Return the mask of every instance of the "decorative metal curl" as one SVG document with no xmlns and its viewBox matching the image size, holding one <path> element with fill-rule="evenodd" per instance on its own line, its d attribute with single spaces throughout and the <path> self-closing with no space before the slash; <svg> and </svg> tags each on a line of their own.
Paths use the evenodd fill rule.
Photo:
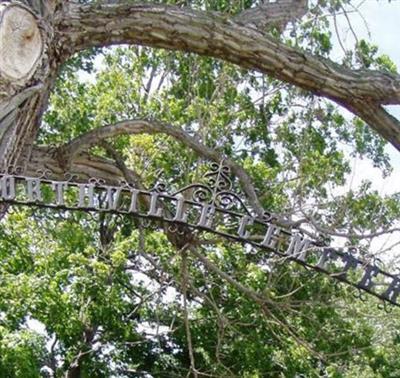
<svg viewBox="0 0 400 378">
<path fill-rule="evenodd" d="M 134 186 L 130 184 L 130 183 L 125 180 L 119 180 L 118 183 L 118 187 L 119 187 L 123 190 L 129 190 L 134 188 Z"/>
<path fill-rule="evenodd" d="M 244 242 L 268 252 L 266 256 L 272 256 L 267 265 L 271 267 L 291 261 L 295 261 L 303 266 L 328 275 L 360 289 L 355 296 L 362 300 L 366 300 L 361 290 L 398 306 L 397 298 L 400 294 L 399 277 L 386 272 L 381 267 L 382 261 L 374 256 L 369 256 L 360 248 L 338 248 L 328 247 L 326 239 L 318 243 L 307 239 L 301 230 L 295 232 L 273 224 L 274 215 L 269 212 L 255 217 L 253 209 L 247 207 L 242 197 L 233 191 L 228 167 L 213 163 L 210 171 L 205 174 L 203 183 L 194 183 L 171 195 L 166 192 L 166 184 L 158 181 L 152 190 L 139 189 L 123 180 L 118 187 L 107 185 L 104 179 L 90 178 L 84 185 L 72 180 L 78 176 L 67 173 L 63 182 L 46 179 L 51 170 L 39 170 L 37 180 L 17 174 L 0 173 L 1 197 L 0 202 L 10 203 L 23 206 L 32 205 L 44 208 L 60 208 L 64 210 L 79 210 L 93 212 L 130 214 L 140 218 L 140 228 L 165 229 L 165 224 L 171 224 L 169 231 L 190 238 L 196 233 L 206 231 L 239 242 Z M 383 277 L 386 291 L 382 292 L 375 291 L 372 279 L 378 274 Z M 345 274 L 352 269 L 364 270 L 365 274 L 360 282 L 356 282 L 351 275 Z M 139 195 L 150 197 L 150 206 L 144 207 L 140 206 Z M 42 186 L 53 191 L 54 195 L 45 197 L 46 192 L 40 192 Z M 70 188 L 75 188 L 70 192 L 72 200 L 67 196 L 64 202 L 63 193 Z M 8 166 L 6 172 L 17 172 L 20 167 Z M 331 271 L 338 268 L 337 259 L 341 260 L 342 272 Z M 171 214 L 162 211 L 161 203 L 171 210 Z M 118 217 L 115 222 L 119 222 L 125 217 Z M 307 271 L 307 274 L 315 275 L 315 272 Z M 270 239 L 274 242 L 271 248 Z M 54 177 L 61 176 L 54 173 Z"/>
<path fill-rule="evenodd" d="M 97 186 L 101 186 L 106 184 L 106 181 L 103 179 L 93 178 L 93 177 L 88 180 L 89 183 Z"/>
<path fill-rule="evenodd" d="M 14 165 L 9 165 L 0 171 L 1 174 L 16 175 L 22 174 L 24 170 L 22 166 Z"/>
<path fill-rule="evenodd" d="M 231 209 L 234 205 L 235 201 L 234 200 L 235 197 L 231 194 L 233 193 L 224 192 L 220 192 L 222 193 L 218 193 L 215 199 L 215 202 L 217 206 L 222 208 L 225 209 Z"/>
<path fill-rule="evenodd" d="M 177 233 L 178 229 L 178 225 L 174 224 L 170 224 L 168 227 L 168 231 L 172 233 Z"/>
<path fill-rule="evenodd" d="M 243 211 L 248 215 L 253 216 L 252 212 L 244 202 L 239 195 L 232 191 L 232 182 L 229 177 L 230 173 L 230 168 L 222 164 L 212 163 L 209 171 L 204 174 L 205 183 L 197 183 L 189 185 L 172 194 L 174 196 L 185 193 L 189 193 L 191 200 L 197 203 L 211 205 L 227 211 L 236 209 L 237 210 Z"/>
<path fill-rule="evenodd" d="M 72 182 L 77 180 L 79 175 L 68 172 L 65 172 L 64 175 L 65 181 L 68 182 Z"/>
<path fill-rule="evenodd" d="M 185 230 L 184 228 L 180 226 L 175 224 L 172 224 L 168 226 L 168 231 L 174 234 L 177 234 L 181 236 L 185 235 Z"/>
<path fill-rule="evenodd" d="M 393 312 L 393 305 L 390 304 L 385 301 L 381 300 L 383 301 L 377 305 L 378 309 L 383 310 L 388 314 Z"/>
<path fill-rule="evenodd" d="M 167 188 L 166 184 L 163 182 L 157 182 L 154 186 L 150 191 L 151 192 L 163 193 L 166 192 L 166 188 Z"/>
<path fill-rule="evenodd" d="M 233 192 L 229 191 L 224 191 L 217 194 L 216 195 L 214 199 L 214 203 L 216 206 L 221 208 L 225 210 L 229 210 L 233 209 L 235 205 L 238 205 L 238 207 L 243 209 L 247 214 L 251 216 L 252 214 L 251 212 L 243 201 L 238 195 Z"/>
<path fill-rule="evenodd" d="M 115 214 L 115 218 L 118 222 L 120 225 L 129 226 L 131 224 L 131 220 L 130 218 L 125 216 L 121 214 Z"/>
<path fill-rule="evenodd" d="M 192 200 L 195 202 L 200 203 L 210 203 L 212 200 L 212 190 L 206 186 L 202 185 L 196 185 L 197 188 L 193 190 L 192 196 Z M 187 187 L 188 190 L 191 187 Z M 192 188 L 196 188 L 194 187 L 192 186 Z"/>
<path fill-rule="evenodd" d="M 221 164 L 213 163 L 211 164 L 210 169 L 204 176 L 207 180 L 208 185 L 217 193 L 223 191 L 228 191 L 232 189 L 232 182 L 229 177 L 230 173 L 230 167 L 223 165 L 222 161 Z"/>
<path fill-rule="evenodd" d="M 268 223 L 266 222 L 270 222 L 277 219 L 276 218 L 276 217 L 272 215 L 273 214 L 267 211 L 264 211 L 263 216 L 262 214 L 261 219 L 262 221 Z"/>
<path fill-rule="evenodd" d="M 36 172 L 35 178 L 40 179 L 49 179 L 51 176 L 53 172 L 49 169 L 45 168 L 47 169 L 38 169 Z"/>
</svg>

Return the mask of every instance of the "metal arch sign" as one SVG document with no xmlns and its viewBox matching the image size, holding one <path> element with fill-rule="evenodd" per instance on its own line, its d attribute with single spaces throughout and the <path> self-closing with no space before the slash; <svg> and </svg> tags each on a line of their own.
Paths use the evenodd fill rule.
<svg viewBox="0 0 400 378">
<path fill-rule="evenodd" d="M 163 184 L 149 191 L 138 189 L 127 183 L 122 183 L 118 186 L 111 186 L 93 178 L 85 183 L 78 182 L 71 176 L 62 181 L 51 180 L 49 174 L 43 174 L 39 177 L 29 177 L 16 173 L 0 173 L 0 202 L 21 205 L 68 210 L 107 212 L 145 218 L 216 234 L 232 240 L 242 242 L 328 275 L 334 279 L 348 284 L 372 295 L 384 301 L 400 307 L 400 277 L 386 272 L 373 261 L 368 261 L 357 255 L 357 251 L 320 245 L 309 239 L 299 232 L 292 232 L 276 225 L 268 212 L 262 217 L 255 215 L 237 194 L 232 191 L 232 184 L 229 178 L 229 168 L 223 165 L 213 164 L 210 171 L 205 175 L 206 183 L 193 184 L 171 194 L 167 193 Z"/>
</svg>

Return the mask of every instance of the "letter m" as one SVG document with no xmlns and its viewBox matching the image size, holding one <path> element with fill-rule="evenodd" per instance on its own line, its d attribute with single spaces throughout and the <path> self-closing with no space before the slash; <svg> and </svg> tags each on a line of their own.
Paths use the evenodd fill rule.
<svg viewBox="0 0 400 378">
<path fill-rule="evenodd" d="M 311 243 L 311 241 L 302 237 L 301 235 L 297 234 L 296 234 L 292 236 L 289 246 L 286 252 L 287 255 L 291 255 L 298 260 L 305 261 L 306 255 Z"/>
</svg>

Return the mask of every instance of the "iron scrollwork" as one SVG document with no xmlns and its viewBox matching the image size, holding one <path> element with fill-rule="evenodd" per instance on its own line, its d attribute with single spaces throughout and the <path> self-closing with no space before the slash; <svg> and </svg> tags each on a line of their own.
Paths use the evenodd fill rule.
<svg viewBox="0 0 400 378">
<path fill-rule="evenodd" d="M 37 172 L 33 177 L 24 175 L 20 167 L 10 167 L 0 173 L 0 202 L 17 205 L 95 212 L 107 212 L 140 218 L 149 222 L 167 224 L 170 230 L 182 234 L 190 230 L 206 231 L 236 241 L 247 243 L 258 249 L 279 257 L 283 261 L 294 261 L 310 270 L 324 273 L 336 280 L 350 285 L 358 289 L 362 300 L 362 293 L 369 293 L 387 303 L 399 306 L 398 299 L 400 295 L 400 277 L 385 271 L 378 260 L 370 259 L 353 249 L 332 248 L 327 245 L 307 239 L 303 234 L 277 226 L 271 213 L 267 211 L 260 218 L 235 190 L 228 166 L 214 163 L 205 174 L 203 182 L 195 183 L 169 194 L 166 185 L 160 182 L 155 187 L 148 191 L 137 188 L 125 182 L 115 186 L 107 185 L 104 181 L 94 178 L 81 182 L 75 175 L 67 173 L 62 180 L 53 180 L 54 175 L 48 170 Z M 348 274 L 353 271 L 360 274 Z M 383 290 L 376 289 L 383 286 Z"/>
</svg>

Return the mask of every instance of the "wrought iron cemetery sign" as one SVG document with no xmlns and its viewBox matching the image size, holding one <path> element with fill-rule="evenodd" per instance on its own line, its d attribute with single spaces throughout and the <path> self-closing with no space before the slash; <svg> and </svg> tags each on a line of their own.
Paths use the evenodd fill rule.
<svg viewBox="0 0 400 378">
<path fill-rule="evenodd" d="M 400 277 L 386 272 L 372 259 L 365 259 L 354 249 L 349 250 L 325 246 L 308 239 L 300 232 L 287 230 L 275 224 L 271 215 L 267 212 L 261 217 L 255 214 L 232 189 L 232 183 L 229 178 L 229 168 L 223 165 L 213 164 L 210 171 L 205 176 L 205 182 L 193 184 L 171 194 L 166 191 L 164 185 L 158 185 L 153 189 L 148 191 L 139 189 L 127 183 L 122 183 L 117 186 L 110 186 L 95 178 L 83 183 L 71 176 L 61 181 L 52 180 L 51 171 L 36 177 L 28 177 L 15 172 L 0 173 L 0 202 L 21 205 L 25 205 L 68 210 L 77 210 L 115 213 L 150 219 L 163 224 L 171 224 L 182 229 L 205 231 L 233 240 L 250 244 L 255 247 L 320 272 L 327 274 L 331 277 L 377 297 L 387 303 L 399 306 L 398 298 L 400 294 Z"/>
</svg>

